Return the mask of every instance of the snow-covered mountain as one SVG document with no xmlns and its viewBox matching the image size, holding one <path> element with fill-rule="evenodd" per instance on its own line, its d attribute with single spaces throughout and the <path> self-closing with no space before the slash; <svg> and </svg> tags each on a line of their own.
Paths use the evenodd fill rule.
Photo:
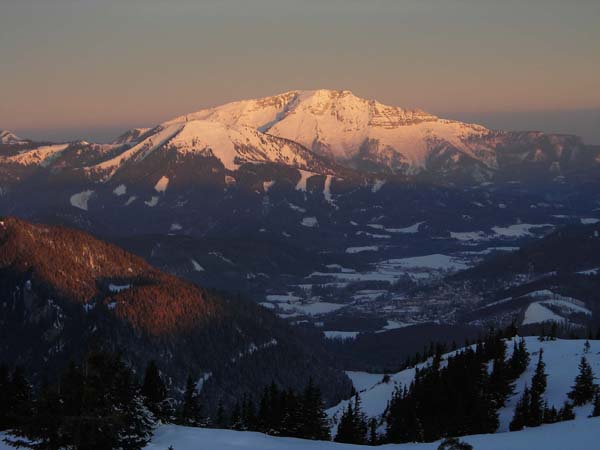
<svg viewBox="0 0 600 450">
<path fill-rule="evenodd" d="M 22 139 L 13 133 L 7 130 L 0 130 L 0 144 L 17 144 L 26 143 L 27 141 Z"/>
<path fill-rule="evenodd" d="M 229 124 L 249 126 L 270 134 L 293 140 L 321 154 L 330 156 L 342 162 L 357 161 L 361 159 L 369 159 L 395 170 L 404 167 L 414 171 L 425 168 L 432 149 L 442 141 L 448 143 L 466 153 L 470 150 L 464 142 L 469 138 L 490 133 L 484 127 L 445 120 L 419 110 L 410 110 L 384 105 L 376 101 L 359 98 L 349 91 L 316 90 L 312 91 L 292 91 L 271 97 L 236 102 L 179 117 L 167 123 L 178 123 L 188 120 L 202 119 Z"/>
<path fill-rule="evenodd" d="M 132 128 L 119 136 L 111 143 L 116 144 L 127 144 L 134 143 L 139 141 L 143 135 L 150 131 L 150 128 Z"/>
<path fill-rule="evenodd" d="M 124 167 L 140 163 L 157 151 L 206 157 L 219 161 L 226 171 L 235 171 L 245 163 L 270 163 L 325 174 L 334 173 L 333 162 L 361 172 L 429 176 L 437 180 L 479 182 L 495 178 L 504 179 L 546 177 L 593 170 L 599 166 L 600 151 L 586 145 L 577 136 L 538 133 L 493 131 L 479 125 L 444 119 L 420 110 L 405 109 L 358 97 L 352 91 L 322 90 L 292 91 L 265 98 L 238 101 L 180 116 L 152 128 L 134 128 L 119 136 L 102 158 L 96 158 L 87 165 L 86 173 L 107 180 Z M 49 165 L 49 159 L 67 147 L 23 141 L 10 132 L 2 132 L 0 143 L 12 158 L 7 163 Z M 61 159 L 60 171 L 74 167 L 66 159 Z M 98 149 L 86 143 L 89 148 L 80 148 L 80 154 L 88 154 Z"/>
<path fill-rule="evenodd" d="M 249 126 L 266 133 L 295 141 L 316 152 L 353 167 L 377 171 L 388 171 L 406 173 L 418 173 L 428 170 L 439 172 L 467 170 L 472 178 L 486 178 L 490 172 L 511 163 L 528 161 L 560 163 L 565 157 L 565 153 L 579 151 L 585 147 L 580 140 L 572 136 L 546 135 L 542 133 L 522 133 L 496 132 L 479 125 L 444 119 L 420 110 L 409 110 L 358 97 L 349 91 L 323 90 L 293 91 L 266 98 L 239 101 L 181 116 L 165 123 L 170 125 L 198 119 L 233 125 Z"/>
</svg>

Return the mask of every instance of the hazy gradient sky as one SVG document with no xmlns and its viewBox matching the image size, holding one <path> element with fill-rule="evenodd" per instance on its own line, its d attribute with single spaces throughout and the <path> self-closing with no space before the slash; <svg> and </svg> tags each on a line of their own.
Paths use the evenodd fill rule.
<svg viewBox="0 0 600 450">
<path fill-rule="evenodd" d="M 600 0 L 0 0 L 0 126 L 34 138 L 71 139 L 76 137 L 104 140 L 131 126 L 150 126 L 173 116 L 236 99 L 269 95 L 292 89 L 336 88 L 352 90 L 355 94 L 398 106 L 417 107 L 448 117 L 481 122 L 488 126 L 521 129 L 531 128 L 582 134 L 587 141 L 600 144 Z"/>
</svg>

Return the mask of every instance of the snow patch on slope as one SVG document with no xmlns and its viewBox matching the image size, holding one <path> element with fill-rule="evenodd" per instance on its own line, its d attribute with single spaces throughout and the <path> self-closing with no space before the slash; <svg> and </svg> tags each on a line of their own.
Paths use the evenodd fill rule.
<svg viewBox="0 0 600 450">
<path fill-rule="evenodd" d="M 318 221 L 316 217 L 304 217 L 301 222 L 301 224 L 302 226 L 312 228 L 318 226 Z"/>
<path fill-rule="evenodd" d="M 119 196 L 125 195 L 127 191 L 127 189 L 125 185 L 123 184 L 118 185 L 113 191 L 114 195 Z"/>
<path fill-rule="evenodd" d="M 300 179 L 297 184 L 295 189 L 298 190 L 306 192 L 307 188 L 307 183 L 308 179 L 317 174 L 305 170 L 297 169 L 300 174 Z"/>
<path fill-rule="evenodd" d="M 194 271 L 200 272 L 204 272 L 206 270 L 194 259 L 189 260 L 191 261 Z"/>
<path fill-rule="evenodd" d="M 144 203 L 149 207 L 154 207 L 157 205 L 159 201 L 159 197 L 157 196 L 152 196 L 150 200 L 146 200 Z"/>
<path fill-rule="evenodd" d="M 88 209 L 88 203 L 94 192 L 93 190 L 88 190 L 75 194 L 70 197 L 70 204 L 74 207 L 87 211 Z"/>
<path fill-rule="evenodd" d="M 154 187 L 155 192 L 163 193 L 166 191 L 169 184 L 169 178 L 165 176 L 162 176 L 157 182 Z"/>
</svg>

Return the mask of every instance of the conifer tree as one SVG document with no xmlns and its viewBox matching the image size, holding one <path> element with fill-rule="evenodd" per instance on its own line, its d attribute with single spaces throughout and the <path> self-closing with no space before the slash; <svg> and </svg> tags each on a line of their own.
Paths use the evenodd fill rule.
<svg viewBox="0 0 600 450">
<path fill-rule="evenodd" d="M 352 401 L 349 401 L 347 407 L 343 412 L 338 425 L 337 433 L 334 439 L 335 442 L 344 443 L 352 443 L 353 435 L 353 429 L 355 420 L 354 415 L 354 411 Z"/>
<path fill-rule="evenodd" d="M 558 327 L 557 323 L 553 321 L 551 327 L 551 329 L 549 339 L 550 340 L 555 341 L 558 335 Z"/>
<path fill-rule="evenodd" d="M 594 397 L 593 407 L 593 411 L 592 412 L 591 417 L 599 417 L 600 415 L 600 392 L 597 392 Z"/>
<path fill-rule="evenodd" d="M 200 426 L 204 424 L 201 414 L 202 410 L 198 393 L 197 394 L 196 383 L 190 373 L 187 378 L 183 401 L 178 414 L 178 422 L 183 425 L 192 426 Z"/>
<path fill-rule="evenodd" d="M 360 396 L 357 393 L 354 398 L 354 403 L 349 401 L 347 408 L 342 415 L 338 428 L 338 432 L 334 440 L 338 442 L 348 443 L 360 445 L 366 443 L 367 425 L 366 420 L 361 408 Z"/>
<path fill-rule="evenodd" d="M 21 367 L 17 367 L 13 370 L 8 387 L 8 424 L 10 428 L 18 425 L 24 421 L 31 413 L 32 404 L 31 391 L 31 387 L 26 377 L 24 369 Z"/>
<path fill-rule="evenodd" d="M 518 431 L 523 429 L 526 425 L 529 419 L 529 408 L 531 395 L 529 387 L 525 386 L 522 397 L 519 400 L 516 406 L 513 418 L 509 425 L 510 431 Z"/>
<path fill-rule="evenodd" d="M 532 380 L 530 395 L 529 409 L 525 425 L 529 427 L 535 427 L 541 425 L 543 422 L 544 406 L 543 395 L 547 386 L 547 376 L 545 372 L 545 364 L 543 360 L 543 350 L 540 349 L 538 361 Z"/>
<path fill-rule="evenodd" d="M 11 426 L 9 418 L 10 408 L 9 389 L 10 381 L 9 370 L 7 366 L 1 363 L 0 368 L 0 431 L 3 431 L 7 429 Z"/>
<path fill-rule="evenodd" d="M 579 372 L 575 379 L 575 383 L 568 395 L 568 396 L 573 402 L 575 406 L 580 406 L 592 400 L 596 389 L 594 382 L 594 377 L 592 369 L 585 356 L 582 356 L 579 366 Z"/>
<path fill-rule="evenodd" d="M 291 436 L 295 437 L 299 436 L 299 432 L 301 421 L 301 401 L 293 390 L 289 389 L 282 393 L 281 407 L 283 412 L 283 419 L 281 422 L 281 434 L 287 436 Z"/>
<path fill-rule="evenodd" d="M 356 394 L 354 398 L 355 431 L 356 440 L 357 442 L 366 443 L 367 428 L 368 429 L 366 417 L 362 410 L 362 404 L 361 399 L 359 394 Z"/>
<path fill-rule="evenodd" d="M 230 417 L 229 422 L 231 429 L 236 430 L 241 430 L 242 428 L 241 406 L 239 400 L 235 405 L 233 409 Z"/>
<path fill-rule="evenodd" d="M 242 405 L 242 422 L 243 430 L 256 430 L 257 426 L 257 419 L 255 406 L 253 401 L 251 397 L 247 394 L 243 396 Z"/>
<path fill-rule="evenodd" d="M 64 448 L 83 449 L 107 449 L 138 450 L 144 447 L 150 439 L 154 423 L 154 417 L 144 405 L 139 386 L 135 383 L 132 371 L 123 362 L 119 356 L 105 353 L 91 353 L 84 362 L 84 370 L 74 365 L 69 366 L 62 377 L 59 386 L 43 386 L 26 421 L 11 431 L 8 441 L 11 445 L 42 450 L 55 450 Z"/>
<path fill-rule="evenodd" d="M 9 437 L 6 441 L 9 445 L 27 448 L 31 437 L 37 436 L 42 449 L 46 449 L 51 450 L 65 447 L 71 443 L 70 436 L 61 429 L 62 417 L 60 405 L 60 400 L 57 391 L 45 382 L 39 392 L 38 397 L 33 404 L 33 410 L 31 416 L 18 425 L 15 429 L 11 430 Z"/>
<path fill-rule="evenodd" d="M 543 418 L 543 423 L 548 424 L 554 423 L 558 421 L 559 420 L 559 416 L 558 412 L 554 406 L 550 407 L 546 404 L 545 403 Z"/>
<path fill-rule="evenodd" d="M 146 368 L 143 382 L 141 392 L 144 397 L 144 403 L 155 416 L 162 421 L 168 421 L 170 414 L 167 399 L 167 390 L 155 361 L 150 361 Z"/>
<path fill-rule="evenodd" d="M 369 431 L 369 435 L 368 444 L 372 446 L 374 446 L 378 444 L 379 440 L 377 432 L 377 419 L 373 417 L 369 421 L 368 425 Z"/>
<path fill-rule="evenodd" d="M 526 348 L 525 340 L 522 337 L 517 344 L 516 339 L 513 344 L 513 352 L 509 364 L 511 371 L 512 378 L 515 379 L 519 377 L 527 368 L 530 358 L 529 353 Z"/>
<path fill-rule="evenodd" d="M 305 390 L 302 400 L 301 411 L 302 420 L 300 426 L 300 437 L 307 439 L 320 440 L 330 440 L 330 434 L 328 420 L 327 416 L 319 388 L 315 386 L 311 378 Z"/>
<path fill-rule="evenodd" d="M 543 360 L 543 351 L 544 350 L 540 349 L 538 360 L 533 377 L 532 378 L 531 391 L 532 395 L 543 395 L 546 389 L 547 385 L 547 376 L 545 372 L 545 363 Z"/>
<path fill-rule="evenodd" d="M 493 362 L 493 369 L 489 381 L 489 391 L 495 403 L 495 408 L 499 408 L 504 406 L 506 399 L 510 396 L 514 389 L 512 382 L 511 371 L 505 360 L 506 356 L 506 348 L 504 342 L 502 342 L 499 352 Z"/>
<path fill-rule="evenodd" d="M 279 388 L 276 383 L 272 382 L 270 386 L 266 387 L 260 400 L 259 405 L 257 421 L 258 426 L 258 430 L 267 434 L 278 435 L 282 433 L 282 424 L 284 417 L 286 414 L 285 395 Z"/>
<path fill-rule="evenodd" d="M 575 414 L 573 410 L 573 404 L 567 401 L 565 401 L 563 406 L 559 412 L 559 420 L 562 421 L 566 421 L 575 419 Z"/>
<path fill-rule="evenodd" d="M 216 416 L 214 423 L 217 427 L 222 428 L 226 428 L 227 426 L 227 422 L 226 418 L 225 411 L 222 401 L 219 401 Z"/>
</svg>

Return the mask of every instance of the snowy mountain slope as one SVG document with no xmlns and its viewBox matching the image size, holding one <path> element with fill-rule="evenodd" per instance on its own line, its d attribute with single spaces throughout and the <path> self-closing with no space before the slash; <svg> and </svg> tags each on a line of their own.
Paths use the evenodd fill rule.
<svg viewBox="0 0 600 450">
<path fill-rule="evenodd" d="M 334 170 L 325 168 L 331 164 L 294 142 L 266 134 L 249 127 L 227 125 L 222 123 L 203 120 L 193 120 L 186 122 L 177 122 L 161 125 L 143 135 L 141 140 L 111 159 L 102 162 L 88 169 L 92 173 L 101 173 L 104 179 L 109 179 L 118 171 L 129 164 L 140 163 L 157 150 L 173 152 L 183 156 L 192 154 L 217 159 L 228 171 L 236 171 L 243 163 L 274 163 L 322 173 Z"/>
<path fill-rule="evenodd" d="M 558 410 L 567 399 L 567 394 L 571 389 L 578 371 L 578 365 L 583 354 L 584 340 L 561 340 L 540 342 L 536 337 L 526 338 L 527 348 L 531 355 L 531 360 L 528 367 L 515 383 L 515 394 L 507 401 L 507 405 L 499 411 L 500 426 L 498 431 L 508 431 L 508 427 L 513 415 L 515 406 L 523 391 L 525 385 L 531 385 L 531 380 L 540 350 L 543 350 L 543 359 L 546 364 L 546 369 L 548 385 L 544 397 L 549 406 L 555 406 Z M 600 341 L 592 339 L 589 353 L 585 354 L 596 376 L 600 376 Z M 591 413 L 592 405 L 588 404 L 574 409 L 578 419 L 583 419 Z M 509 355 L 512 348 L 509 343 Z"/>
<path fill-rule="evenodd" d="M 389 171 L 405 173 L 417 173 L 427 169 L 441 172 L 466 171 L 473 179 L 484 179 L 490 177 L 492 171 L 506 165 L 530 163 L 541 165 L 554 165 L 556 170 L 597 153 L 585 151 L 582 141 L 573 136 L 547 135 L 537 132 L 496 132 L 479 125 L 444 119 L 425 112 L 384 105 L 376 101 L 359 98 L 349 91 L 322 90 L 292 91 L 269 97 L 239 101 L 181 116 L 167 122 L 168 125 L 199 119 L 228 124 L 249 126 L 267 133 L 293 140 L 318 153 L 329 156 L 345 164 L 374 171 Z"/>
<path fill-rule="evenodd" d="M 561 340 L 540 342 L 536 337 L 525 337 L 526 345 L 531 357 L 528 368 L 515 383 L 515 393 L 508 401 L 506 406 L 499 411 L 500 424 L 499 431 L 507 431 L 516 403 L 520 396 L 525 385 L 531 383 L 531 378 L 534 371 L 539 351 L 543 348 L 543 358 L 546 364 L 546 372 L 548 376 L 548 386 L 544 398 L 550 406 L 556 406 L 558 410 L 563 404 L 578 372 L 578 363 L 583 353 L 584 340 Z M 381 380 L 359 391 L 366 416 L 373 417 L 379 417 L 383 414 L 396 387 L 402 387 L 411 383 L 414 378 L 415 368 L 410 368 L 389 376 L 390 380 L 387 384 Z M 590 341 L 591 347 L 590 352 L 586 355 L 596 375 L 600 376 L 600 340 Z M 347 400 L 326 411 L 333 420 L 335 424 L 341 413 L 347 406 Z M 587 417 L 590 412 L 591 405 L 586 405 L 575 410 L 578 418 Z M 512 352 L 512 341 L 508 341 L 507 346 L 509 357 Z M 354 373 L 350 378 L 354 380 L 358 376 Z"/>
</svg>

